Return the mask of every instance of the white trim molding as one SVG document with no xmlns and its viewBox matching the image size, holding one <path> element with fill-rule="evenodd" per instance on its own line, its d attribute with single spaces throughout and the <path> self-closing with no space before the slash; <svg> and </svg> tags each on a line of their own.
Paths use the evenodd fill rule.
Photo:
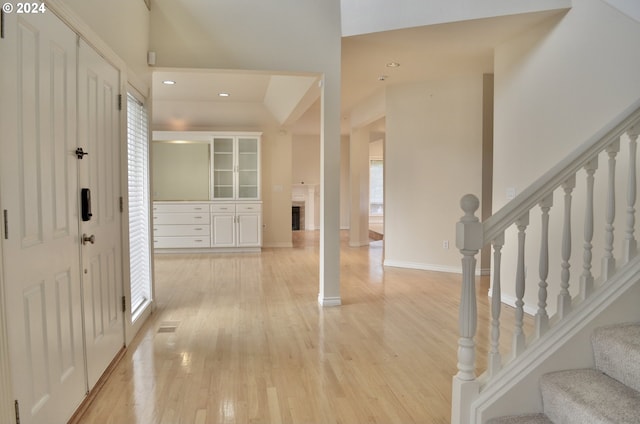
<svg viewBox="0 0 640 424">
<path fill-rule="evenodd" d="M 292 248 L 294 243 L 290 242 L 274 242 L 272 243 L 266 243 L 261 246 L 264 248 Z"/>
<path fill-rule="evenodd" d="M 15 418 L 15 412 L 13 408 L 13 399 L 11 373 L 9 358 L 8 334 L 6 324 L 6 317 L 5 313 L 6 309 L 4 293 L 4 288 L 2 256 L 2 247 L 0 244 L 0 305 L 2 306 L 0 309 L 0 422 L 12 422 Z"/>
<path fill-rule="evenodd" d="M 325 307 L 330 307 L 341 306 L 341 298 L 339 297 L 322 297 L 320 294 L 318 297 L 318 302 L 320 306 Z"/>
<path fill-rule="evenodd" d="M 456 267 L 439 265 L 405 261 L 389 260 L 385 260 L 383 264 L 385 266 L 401 268 L 413 269 L 440 272 L 462 274 L 462 267 Z M 476 268 L 476 276 L 483 276 L 490 275 L 490 269 L 484 269 Z"/>
</svg>

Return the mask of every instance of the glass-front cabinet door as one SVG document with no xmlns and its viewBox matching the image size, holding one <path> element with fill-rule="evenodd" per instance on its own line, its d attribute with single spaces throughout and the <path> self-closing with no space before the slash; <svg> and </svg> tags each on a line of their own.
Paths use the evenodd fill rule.
<svg viewBox="0 0 640 424">
<path fill-rule="evenodd" d="M 237 196 L 238 199 L 259 199 L 259 144 L 257 138 L 239 137 L 237 141 L 237 169 L 238 173 Z"/>
<path fill-rule="evenodd" d="M 213 139 L 212 159 L 213 165 L 212 180 L 212 199 L 234 199 L 235 176 L 234 137 L 221 137 Z"/>
</svg>

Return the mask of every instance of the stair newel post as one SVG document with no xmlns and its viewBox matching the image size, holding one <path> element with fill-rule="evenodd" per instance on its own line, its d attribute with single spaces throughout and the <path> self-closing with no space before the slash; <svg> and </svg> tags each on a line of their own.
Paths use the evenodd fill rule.
<svg viewBox="0 0 640 424">
<path fill-rule="evenodd" d="M 604 281 L 608 280 L 613 274 L 615 270 L 616 261 L 613 255 L 614 230 L 615 208 L 615 174 L 616 158 L 617 154 L 620 150 L 620 141 L 617 137 L 605 150 L 608 155 L 608 180 L 605 233 L 605 253 L 602 262 L 602 273 Z"/>
<path fill-rule="evenodd" d="M 592 242 L 594 231 L 594 174 L 598 167 L 598 157 L 596 156 L 586 164 L 584 168 L 587 174 L 586 182 L 587 182 L 586 204 L 585 211 L 584 234 L 583 269 L 580 281 L 580 291 L 583 299 L 588 298 L 593 290 L 594 282 L 594 278 L 591 271 L 592 265 Z"/>
<path fill-rule="evenodd" d="M 627 132 L 630 139 L 629 146 L 629 167 L 628 176 L 627 199 L 627 225 L 624 243 L 624 261 L 627 262 L 635 256 L 637 252 L 637 242 L 634 235 L 635 225 L 635 206 L 637 190 L 636 175 L 636 158 L 638 133 L 640 132 L 640 124 L 630 128 Z"/>
<path fill-rule="evenodd" d="M 569 291 L 570 282 L 570 260 L 572 248 L 571 235 L 571 216 L 572 192 L 576 185 L 576 178 L 575 174 L 562 184 L 564 192 L 564 217 L 562 239 L 561 258 L 562 256 L 560 292 L 558 296 L 558 316 L 561 318 L 565 317 L 571 310 L 571 295 Z"/>
<path fill-rule="evenodd" d="M 469 411 L 469 405 L 477 396 L 479 392 L 479 384 L 475 375 L 475 343 L 474 339 L 477 327 L 477 310 L 475 281 L 476 255 L 483 245 L 483 225 L 475 215 L 480 203 L 476 196 L 468 194 L 462 197 L 460 204 L 465 214 L 456 225 L 456 246 L 462 254 L 462 289 L 459 314 L 459 327 L 460 337 L 458 343 L 458 372 L 453 379 L 452 413 L 451 420 L 452 424 L 466 424 L 470 422 Z"/>
<path fill-rule="evenodd" d="M 501 300 L 501 251 L 504 244 L 504 231 L 493 240 L 494 255 L 492 291 L 491 298 L 491 311 L 492 315 L 491 328 L 491 347 L 489 355 L 489 359 L 488 368 L 490 376 L 494 376 L 502 367 L 502 360 L 499 347 L 500 333 L 500 317 L 502 301 Z"/>
<path fill-rule="evenodd" d="M 517 357 L 524 351 L 526 339 L 523 328 L 524 312 L 524 301 L 523 301 L 525 290 L 525 249 L 526 229 L 529 224 L 529 211 L 515 221 L 518 232 L 518 250 L 515 291 L 516 297 L 515 308 L 515 325 L 513 337 L 513 356 Z"/>
<path fill-rule="evenodd" d="M 549 266 L 549 212 L 553 204 L 553 192 L 539 203 L 542 213 L 541 218 L 542 223 L 541 236 L 541 242 L 539 264 L 539 276 L 540 278 L 538 294 L 538 309 L 536 315 L 536 338 L 540 337 L 549 329 L 549 317 L 546 309 L 547 305 L 547 289 L 548 285 L 547 281 Z"/>
</svg>

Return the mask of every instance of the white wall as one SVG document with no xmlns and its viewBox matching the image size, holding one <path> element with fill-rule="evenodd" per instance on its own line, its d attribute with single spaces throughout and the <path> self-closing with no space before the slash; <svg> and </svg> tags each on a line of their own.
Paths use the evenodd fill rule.
<svg viewBox="0 0 640 424">
<path fill-rule="evenodd" d="M 154 0 L 151 11 L 150 51 L 156 51 L 157 67 L 179 67 L 316 72 L 339 72 L 340 58 L 340 13 L 338 1 L 284 0 L 269 2 L 254 0 L 225 0 L 213 2 L 186 0 Z"/>
<path fill-rule="evenodd" d="M 318 135 L 293 135 L 292 170 L 292 184 L 300 184 L 303 180 L 305 184 L 320 184 L 320 139 Z M 344 135 L 341 139 L 340 170 L 340 229 L 348 229 L 350 220 L 349 213 L 349 195 L 350 191 L 349 184 L 349 137 Z M 315 213 L 316 219 L 314 228 L 319 228 L 319 209 Z"/>
<path fill-rule="evenodd" d="M 320 138 L 316 135 L 294 135 L 292 163 L 292 182 L 295 184 L 320 184 Z"/>
<path fill-rule="evenodd" d="M 604 0 L 608 3 L 629 16 L 640 22 L 640 2 L 637 2 L 637 0 Z"/>
<path fill-rule="evenodd" d="M 512 187 L 519 192 L 603 126 L 640 96 L 640 50 L 636 47 L 640 36 L 640 24 L 621 13 L 601 0 L 581 0 L 563 17 L 554 22 L 546 23 L 496 48 L 495 55 L 495 96 L 494 173 L 493 208 L 494 212 L 506 203 L 506 189 Z M 540 217 L 537 211 L 530 218 L 532 224 L 527 234 L 528 287 L 525 292 L 525 305 L 535 311 L 537 302 L 537 277 L 539 243 L 535 229 L 539 225 Z M 578 219 L 571 223 L 574 230 L 571 291 L 575 295 L 582 262 L 582 222 Z M 548 301 L 550 313 L 554 313 L 560 272 L 558 246 L 552 246 L 549 276 L 550 285 Z M 562 211 L 561 193 L 556 193 L 552 218 L 552 234 L 559 234 Z M 603 230 L 596 227 L 593 253 L 594 275 L 598 276 Z M 505 245 L 502 270 L 505 277 L 515 275 L 514 252 Z M 596 176 L 596 188 L 605 182 L 606 162 L 602 157 Z M 584 203 L 581 192 L 574 194 L 574 208 L 580 208 Z M 503 284 L 505 295 L 513 297 L 515 291 L 512 284 Z M 602 207 L 596 210 L 596 220 L 602 216 Z M 512 231 L 506 243 L 515 243 Z M 580 174 L 577 181 L 584 186 L 584 176 Z M 620 160 L 619 169 L 624 171 L 625 161 Z M 624 207 L 618 207 L 618 213 L 624 213 Z M 622 238 L 617 234 L 616 243 Z"/>
<path fill-rule="evenodd" d="M 460 254 L 455 248 L 455 225 L 462 213 L 459 204 L 461 196 L 465 193 L 481 194 L 483 76 L 480 74 L 446 80 L 391 86 L 387 89 L 387 106 L 385 152 L 385 264 L 390 265 L 460 272 Z M 443 240 L 449 240 L 449 249 L 443 249 Z"/>
<path fill-rule="evenodd" d="M 341 136 L 341 156 L 340 179 L 340 229 L 350 229 L 350 157 L 349 136 Z"/>
<path fill-rule="evenodd" d="M 131 72 L 148 86 L 150 82 L 147 61 L 147 52 L 149 41 L 150 14 L 143 0 L 59 0 L 74 12 L 92 30 L 124 61 Z"/>
<path fill-rule="evenodd" d="M 350 219 L 349 246 L 354 247 L 365 246 L 369 244 L 369 157 L 370 129 L 368 125 L 360 128 L 352 128 L 350 135 L 350 143 L 349 150 L 350 160 L 349 164 L 350 192 Z"/>
<path fill-rule="evenodd" d="M 291 165 L 292 159 L 292 136 L 290 132 L 275 130 L 263 132 L 262 145 L 262 188 L 263 210 L 263 246 L 268 247 L 290 247 L 292 242 L 291 227 L 291 189 L 292 169 Z"/>
<path fill-rule="evenodd" d="M 369 155 L 370 159 L 383 159 L 384 155 L 384 142 L 383 138 L 378 140 L 372 141 L 370 144 Z"/>
<path fill-rule="evenodd" d="M 292 164 L 292 184 L 317 185 L 319 190 L 320 178 L 320 137 L 317 135 L 294 135 L 293 139 Z M 313 215 L 315 219 L 311 228 L 319 228 L 320 224 L 319 210 L 319 198 L 314 201 L 315 208 Z"/>
<path fill-rule="evenodd" d="M 565 8 L 571 6 L 571 0 L 521 0 L 517 1 L 507 0 L 433 0 L 429 1 L 421 0 L 341 0 L 343 36 L 347 36 L 405 28 L 483 18 Z"/>
</svg>

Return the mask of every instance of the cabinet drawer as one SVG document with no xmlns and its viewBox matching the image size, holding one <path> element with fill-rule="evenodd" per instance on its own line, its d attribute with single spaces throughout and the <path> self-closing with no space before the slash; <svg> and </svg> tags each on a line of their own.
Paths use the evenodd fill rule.
<svg viewBox="0 0 640 424">
<path fill-rule="evenodd" d="M 257 213 L 261 212 L 261 204 L 237 204 L 236 207 L 236 212 L 239 213 L 243 212 L 244 213 L 250 213 L 254 212 Z"/>
<path fill-rule="evenodd" d="M 207 235 L 206 237 L 154 237 L 154 248 L 206 248 L 210 247 L 210 239 Z"/>
<path fill-rule="evenodd" d="M 173 236 L 208 236 L 210 232 L 208 223 L 207 225 L 154 225 L 154 237 Z"/>
<path fill-rule="evenodd" d="M 209 216 L 208 212 L 206 213 L 160 213 L 154 212 L 153 217 L 153 222 L 154 226 L 159 225 L 186 224 L 205 225 L 209 225 Z"/>
<path fill-rule="evenodd" d="M 154 204 L 153 209 L 154 213 L 187 213 L 191 212 L 196 213 L 205 213 L 209 211 L 209 204 L 192 204 Z"/>
<path fill-rule="evenodd" d="M 212 214 L 213 213 L 235 213 L 236 209 L 236 205 L 234 204 L 212 204 L 210 209 Z"/>
</svg>

